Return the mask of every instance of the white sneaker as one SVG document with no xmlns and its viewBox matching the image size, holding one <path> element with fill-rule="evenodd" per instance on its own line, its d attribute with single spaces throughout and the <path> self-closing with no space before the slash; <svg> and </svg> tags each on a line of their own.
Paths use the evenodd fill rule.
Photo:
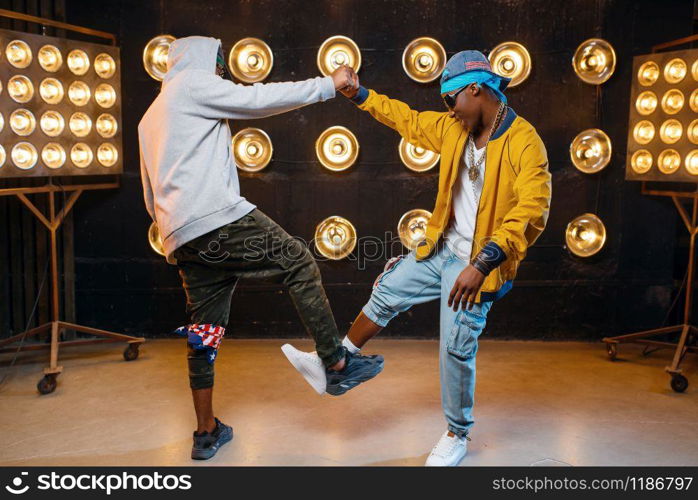
<svg viewBox="0 0 698 500">
<path fill-rule="evenodd" d="M 467 451 L 467 439 L 456 436 L 450 437 L 447 430 L 432 450 L 426 461 L 425 466 L 457 466 L 465 456 Z"/>
<path fill-rule="evenodd" d="M 315 352 L 309 353 L 301 351 L 289 344 L 285 344 L 280 348 L 289 361 L 313 388 L 317 393 L 321 395 L 325 393 L 327 384 L 326 369 L 322 361 Z"/>
</svg>

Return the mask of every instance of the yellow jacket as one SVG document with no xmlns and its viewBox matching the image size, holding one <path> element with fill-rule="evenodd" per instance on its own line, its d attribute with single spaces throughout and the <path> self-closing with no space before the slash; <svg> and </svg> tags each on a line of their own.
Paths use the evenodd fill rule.
<svg viewBox="0 0 698 500">
<path fill-rule="evenodd" d="M 551 195 L 551 180 L 545 146 L 532 125 L 509 109 L 505 119 L 490 141 L 487 150 L 484 184 L 478 208 L 471 254 L 473 260 L 490 240 L 497 245 L 489 245 L 486 251 L 499 250 L 504 252 L 506 259 L 486 277 L 475 302 L 497 299 L 509 290 L 518 268 L 527 251 L 543 231 L 548 218 Z M 368 112 L 380 122 L 394 129 L 411 144 L 441 154 L 437 200 L 427 227 L 426 238 L 415 251 L 417 259 L 422 260 L 430 256 L 439 239 L 449 224 L 452 207 L 452 191 L 461 167 L 468 130 L 446 112 L 416 112 L 404 103 L 362 88 L 354 100 L 360 108 Z"/>
</svg>

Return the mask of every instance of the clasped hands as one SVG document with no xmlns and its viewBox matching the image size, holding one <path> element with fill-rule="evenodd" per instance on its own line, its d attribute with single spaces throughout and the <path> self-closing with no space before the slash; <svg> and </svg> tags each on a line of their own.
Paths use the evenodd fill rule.
<svg viewBox="0 0 698 500">
<path fill-rule="evenodd" d="M 359 82 L 359 78 L 355 71 L 350 66 L 342 65 L 332 72 L 331 76 L 335 86 L 335 90 L 339 92 L 347 98 L 353 98 L 358 92 L 360 83 Z"/>
</svg>

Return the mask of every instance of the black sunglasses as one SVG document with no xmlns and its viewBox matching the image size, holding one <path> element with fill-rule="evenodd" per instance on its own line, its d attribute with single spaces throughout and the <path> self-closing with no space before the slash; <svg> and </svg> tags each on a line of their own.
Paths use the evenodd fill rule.
<svg viewBox="0 0 698 500">
<path fill-rule="evenodd" d="M 456 93 L 452 94 L 447 94 L 443 96 L 443 100 L 446 106 L 449 110 L 451 110 L 455 107 L 458 94 L 459 94 L 467 88 L 467 86 L 466 86 L 457 91 Z"/>
</svg>

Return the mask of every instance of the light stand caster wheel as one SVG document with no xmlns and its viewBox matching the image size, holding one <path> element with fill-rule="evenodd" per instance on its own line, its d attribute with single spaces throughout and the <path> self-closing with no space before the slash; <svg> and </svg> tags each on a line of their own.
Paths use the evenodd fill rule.
<svg viewBox="0 0 698 500">
<path fill-rule="evenodd" d="M 616 360 L 617 354 L 617 347 L 615 343 L 607 343 L 606 346 L 607 353 L 609 357 L 610 360 L 612 361 Z"/>
<path fill-rule="evenodd" d="M 132 361 L 138 358 L 139 354 L 139 345 L 137 344 L 129 344 L 126 348 L 123 353 L 123 356 L 126 361 Z"/>
<path fill-rule="evenodd" d="M 684 392 L 688 386 L 688 381 L 686 377 L 680 374 L 673 374 L 671 381 L 671 386 L 674 391 L 680 393 Z"/>
<path fill-rule="evenodd" d="M 38 392 L 43 395 L 49 394 L 55 391 L 57 384 L 57 374 L 47 374 L 38 382 L 37 387 Z"/>
</svg>

